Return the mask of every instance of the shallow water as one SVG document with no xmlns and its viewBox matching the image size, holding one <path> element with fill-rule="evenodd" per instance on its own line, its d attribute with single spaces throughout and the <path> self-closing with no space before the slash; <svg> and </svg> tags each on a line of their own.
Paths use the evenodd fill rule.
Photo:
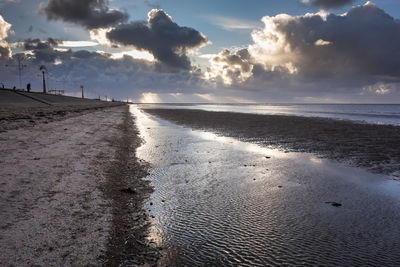
<svg viewBox="0 0 400 267">
<path fill-rule="evenodd" d="M 400 105 L 396 104 L 178 104 L 143 104 L 142 107 L 155 108 L 191 109 L 197 109 L 209 111 L 226 112 L 233 112 L 270 115 L 289 115 L 311 117 L 319 117 L 353 121 L 365 123 L 381 124 L 400 125 Z"/>
<path fill-rule="evenodd" d="M 151 240 L 165 247 L 164 254 L 161 264 L 174 265 L 228 265 L 259 266 L 288 264 L 359 265 L 394 266 L 400 264 L 400 226 L 400 184 L 387 176 L 370 174 L 360 169 L 339 164 L 304 153 L 286 153 L 200 131 L 194 131 L 160 120 L 141 111 L 136 106 L 130 106 L 145 143 L 138 151 L 138 157 L 151 163 L 152 169 L 149 177 L 155 189 L 148 204 L 152 220 Z M 337 208 L 327 202 L 337 202 L 343 205 Z"/>
</svg>

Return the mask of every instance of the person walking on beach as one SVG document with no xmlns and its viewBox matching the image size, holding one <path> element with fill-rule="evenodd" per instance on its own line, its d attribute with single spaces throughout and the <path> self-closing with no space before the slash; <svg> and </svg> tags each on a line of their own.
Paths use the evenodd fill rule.
<svg viewBox="0 0 400 267">
<path fill-rule="evenodd" d="M 30 92 L 31 88 L 31 84 L 29 82 L 27 85 L 27 92 Z"/>
</svg>

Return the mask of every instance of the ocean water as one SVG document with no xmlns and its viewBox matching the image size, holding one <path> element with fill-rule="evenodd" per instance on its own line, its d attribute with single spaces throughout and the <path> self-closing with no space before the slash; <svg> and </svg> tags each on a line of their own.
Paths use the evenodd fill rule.
<svg viewBox="0 0 400 267">
<path fill-rule="evenodd" d="M 290 115 L 312 117 L 321 117 L 354 121 L 364 123 L 381 124 L 400 125 L 400 105 L 392 104 L 143 104 L 142 107 L 172 108 L 177 109 L 197 109 L 209 111 L 230 112 L 276 115 Z"/>
<path fill-rule="evenodd" d="M 398 244 L 400 237 L 400 183 L 387 176 L 368 173 L 364 170 L 347 166 L 305 153 L 288 153 L 205 132 L 179 126 L 150 115 L 135 106 L 130 107 L 144 143 L 137 153 L 138 157 L 150 163 L 151 171 L 148 177 L 155 189 L 147 205 L 151 218 L 152 227 L 149 239 L 164 248 L 160 266 L 311 266 L 400 266 L 400 250 Z M 331 206 L 332 202 L 341 203 L 339 207 Z"/>
</svg>

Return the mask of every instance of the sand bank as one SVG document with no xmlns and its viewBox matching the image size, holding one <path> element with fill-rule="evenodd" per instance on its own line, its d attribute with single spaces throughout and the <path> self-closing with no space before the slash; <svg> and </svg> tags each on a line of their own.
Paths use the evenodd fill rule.
<svg viewBox="0 0 400 267">
<path fill-rule="evenodd" d="M 221 135 L 237 138 L 244 141 L 248 141 L 270 147 L 277 147 L 287 151 L 311 152 L 321 156 L 341 161 L 349 162 L 357 166 L 361 166 L 377 173 L 391 174 L 400 178 L 400 126 L 364 124 L 323 118 L 312 118 L 292 116 L 263 115 L 221 112 L 212 112 L 196 110 L 152 109 L 145 109 L 146 112 L 172 122 L 197 129 L 210 130 Z"/>
<path fill-rule="evenodd" d="M 134 262 L 138 264 L 153 262 L 157 254 L 151 254 L 145 241 L 146 225 L 146 214 L 142 209 L 142 201 L 151 188 L 137 177 L 145 173 L 145 167 L 135 161 L 134 152 L 140 141 L 131 131 L 127 138 L 127 132 L 135 128 L 127 106 L 121 106 L 98 110 L 94 107 L 63 107 L 66 114 L 61 114 L 53 107 L 41 108 L 39 117 L 32 119 L 20 119 L 11 126 L 16 130 L 6 130 L 9 124 L 4 122 L 0 138 L 0 237 L 0 263 L 4 266 L 12 265 L 21 266 L 99 265 L 109 263 L 117 265 L 126 262 Z M 12 113 L 8 110 L 5 114 L 22 114 L 25 110 L 17 109 Z M 135 193 L 124 193 L 126 188 L 131 188 Z M 136 242 L 131 241 L 133 235 Z M 28 115 L 32 116 L 31 108 Z"/>
</svg>

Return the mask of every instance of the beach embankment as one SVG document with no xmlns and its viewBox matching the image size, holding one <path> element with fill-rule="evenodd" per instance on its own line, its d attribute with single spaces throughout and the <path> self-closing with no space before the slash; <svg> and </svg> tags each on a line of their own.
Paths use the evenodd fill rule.
<svg viewBox="0 0 400 267">
<path fill-rule="evenodd" d="M 116 102 L 71 104 L 65 99 L 63 103 L 44 106 L 23 105 L 11 107 L 1 104 L 0 159 L 0 251 L 0 266 L 60 266 L 67 265 L 78 266 L 97 265 L 151 264 L 155 262 L 157 257 L 157 250 L 150 247 L 146 240 L 147 226 L 147 213 L 142 209 L 145 199 L 152 189 L 149 184 L 140 178 L 146 174 L 146 165 L 135 158 L 135 151 L 140 142 L 128 105 Z"/>
<path fill-rule="evenodd" d="M 172 109 L 143 109 L 148 113 L 177 124 L 201 130 L 212 131 L 221 135 L 237 138 L 244 141 L 248 141 L 272 148 L 279 148 L 286 151 L 315 153 L 320 156 L 348 163 L 365 168 L 373 172 L 387 174 L 400 178 L 400 126 L 355 123 L 347 121 L 323 118 L 275 115 L 263 115 L 225 112 L 215 112 L 196 110 Z"/>
<path fill-rule="evenodd" d="M 5 89 L 0 89 L 0 131 L 3 130 L 15 129 L 20 127 L 33 126 L 38 123 L 47 123 L 50 121 L 71 117 L 95 110 L 113 106 L 124 105 L 124 103 L 120 102 L 103 101 L 95 99 L 84 99 L 70 96 L 46 94 L 34 92 L 27 93 L 29 92 Z"/>
</svg>

